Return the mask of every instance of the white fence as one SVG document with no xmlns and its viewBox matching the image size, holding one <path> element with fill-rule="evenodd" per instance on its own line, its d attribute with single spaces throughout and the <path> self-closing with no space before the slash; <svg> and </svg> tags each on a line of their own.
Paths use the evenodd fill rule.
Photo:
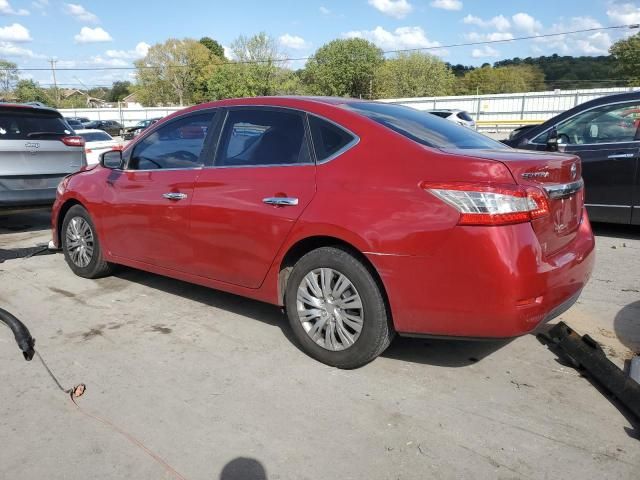
<svg viewBox="0 0 640 480">
<path fill-rule="evenodd" d="M 380 101 L 395 103 L 410 106 L 419 110 L 444 109 L 459 109 L 466 110 L 478 123 L 478 128 L 484 130 L 494 130 L 511 129 L 516 126 L 535 123 L 540 123 L 581 103 L 606 95 L 640 90 L 640 87 L 591 89 L 577 90 L 561 90 L 542 92 L 484 95 L 390 99 Z"/>
<path fill-rule="evenodd" d="M 591 89 L 505 94 L 389 99 L 381 101 L 402 104 L 421 110 L 457 108 L 468 111 L 477 122 L 479 129 L 487 131 L 509 129 L 523 124 L 538 123 L 586 101 L 609 94 L 640 90 L 640 87 L 626 88 Z M 126 126 L 130 126 L 141 120 L 165 116 L 181 109 L 183 107 L 155 107 L 151 108 L 111 108 L 97 109 L 85 108 L 60 110 L 65 117 L 86 117 L 92 120 L 116 120 Z"/>
</svg>

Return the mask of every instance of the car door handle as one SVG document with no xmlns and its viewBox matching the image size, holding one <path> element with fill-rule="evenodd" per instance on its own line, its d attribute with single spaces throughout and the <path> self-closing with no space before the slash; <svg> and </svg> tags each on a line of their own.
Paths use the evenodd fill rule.
<svg viewBox="0 0 640 480">
<path fill-rule="evenodd" d="M 266 204 L 277 206 L 297 206 L 299 202 L 298 198 L 286 197 L 268 197 L 261 200 Z"/>
<path fill-rule="evenodd" d="M 182 200 L 187 198 L 187 194 L 176 192 L 171 192 L 167 193 L 163 193 L 162 197 L 169 200 L 173 200 L 177 201 Z"/>
<path fill-rule="evenodd" d="M 633 158 L 637 155 L 633 153 L 618 153 L 616 154 L 612 154 L 607 157 L 609 159 L 622 159 Z"/>
</svg>

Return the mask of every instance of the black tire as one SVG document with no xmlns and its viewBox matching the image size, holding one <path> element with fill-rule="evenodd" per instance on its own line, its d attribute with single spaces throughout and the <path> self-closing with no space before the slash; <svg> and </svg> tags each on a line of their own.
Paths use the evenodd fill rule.
<svg viewBox="0 0 640 480">
<path fill-rule="evenodd" d="M 295 264 L 288 279 L 285 294 L 285 303 L 287 315 L 294 334 L 302 350 L 309 355 L 322 363 L 343 369 L 353 369 L 366 365 L 382 353 L 389 345 L 395 334 L 380 286 L 366 265 L 345 249 L 338 247 L 322 247 L 307 253 Z M 360 298 L 362 307 L 362 328 L 354 343 L 342 350 L 335 351 L 324 347 L 312 339 L 303 325 L 298 313 L 298 290 L 307 275 L 322 268 L 327 268 L 345 276 L 353 286 Z M 325 343 L 323 339 L 318 340 Z"/>
<path fill-rule="evenodd" d="M 95 226 L 89 214 L 83 206 L 75 205 L 67 211 L 62 224 L 61 233 L 61 244 L 67 264 L 75 274 L 81 277 L 92 279 L 99 278 L 110 275 L 114 271 L 114 266 L 104 260 L 100 244 Z M 70 253 L 67 234 L 71 221 L 77 218 L 83 219 L 91 230 L 93 241 L 89 243 L 93 247 L 93 252 L 90 260 L 86 266 L 80 266 L 74 262 Z"/>
</svg>

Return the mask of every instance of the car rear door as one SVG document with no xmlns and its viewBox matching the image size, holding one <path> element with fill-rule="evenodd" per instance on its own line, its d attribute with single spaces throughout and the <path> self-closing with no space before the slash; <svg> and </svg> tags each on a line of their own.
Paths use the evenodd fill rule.
<svg viewBox="0 0 640 480">
<path fill-rule="evenodd" d="M 592 221 L 597 221 L 626 224 L 631 223 L 634 186 L 640 153 L 640 102 L 633 101 L 604 104 L 578 113 L 554 126 L 558 136 L 559 151 L 578 155 L 582 161 L 582 174 L 585 184 L 585 203 Z M 531 141 L 533 145 L 544 145 L 550 133 L 550 129 Z"/>
<path fill-rule="evenodd" d="M 207 143 L 211 134 L 210 127 L 215 116 L 215 110 L 200 110 L 173 119 L 151 132 L 134 145 L 125 151 L 126 169 L 114 170 L 107 181 L 104 193 L 101 222 L 107 251 L 118 257 L 181 271 L 189 271 L 194 254 L 189 237 L 190 219 L 190 207 L 195 182 L 202 169 Z"/>
<path fill-rule="evenodd" d="M 192 206 L 191 233 L 196 251 L 196 273 L 209 278 L 250 288 L 259 288 L 272 262 L 294 224 L 315 194 L 315 165 L 310 149 L 309 136 L 305 113 L 296 110 L 267 107 L 239 107 L 228 109 L 219 140 L 214 165 L 204 168 L 196 183 Z"/>
<path fill-rule="evenodd" d="M 85 164 L 84 149 L 76 142 L 71 142 L 73 133 L 57 111 L 52 110 L 38 109 L 26 107 L 0 107 L 0 205 L 32 205 L 53 203 L 56 187 L 63 177 L 80 169 Z"/>
</svg>

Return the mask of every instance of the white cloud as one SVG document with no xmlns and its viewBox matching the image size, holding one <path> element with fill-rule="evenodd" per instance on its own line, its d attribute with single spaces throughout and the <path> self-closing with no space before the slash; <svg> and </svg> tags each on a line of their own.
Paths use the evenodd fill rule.
<svg viewBox="0 0 640 480">
<path fill-rule="evenodd" d="M 28 42 L 32 40 L 29 30 L 21 24 L 15 23 L 5 27 L 0 27 L 0 41 L 17 42 Z"/>
<path fill-rule="evenodd" d="M 473 58 L 493 58 L 501 56 L 499 51 L 487 45 L 486 45 L 481 48 L 477 48 L 472 50 L 472 54 L 471 54 Z"/>
<path fill-rule="evenodd" d="M 79 4 L 75 4 L 67 3 L 64 9 L 65 13 L 73 17 L 77 20 L 82 22 L 91 23 L 99 23 L 99 19 L 96 15 L 89 11 L 83 6 Z"/>
<path fill-rule="evenodd" d="M 536 43 L 545 45 L 546 51 L 553 50 L 554 52 L 569 55 L 606 55 L 613 41 L 607 32 L 595 32 L 590 33 L 567 35 L 559 35 L 551 37 L 541 37 L 535 39 Z M 543 33 L 551 34 L 586 29 L 601 28 L 602 24 L 596 20 L 590 17 L 572 17 L 567 24 L 563 22 L 553 25 Z"/>
<path fill-rule="evenodd" d="M 494 28 L 499 31 L 502 32 L 506 31 L 510 29 L 511 25 L 508 19 L 502 15 L 496 16 L 488 20 L 483 20 L 483 19 L 469 14 L 463 18 L 463 23 L 468 24 L 475 25 L 479 26 L 483 28 Z"/>
<path fill-rule="evenodd" d="M 406 0 L 368 0 L 368 3 L 376 9 L 383 13 L 392 17 L 400 19 L 405 17 L 411 12 L 413 8 L 411 4 Z"/>
<path fill-rule="evenodd" d="M 391 32 L 379 26 L 372 30 L 351 31 L 342 35 L 347 38 L 363 38 L 372 42 L 384 50 L 395 50 L 417 48 L 428 48 L 437 47 L 441 45 L 438 41 L 430 41 L 421 27 L 400 27 Z M 444 54 L 444 52 L 431 52 L 434 53 Z"/>
<path fill-rule="evenodd" d="M 120 67 L 130 66 L 130 63 L 120 58 L 105 58 L 100 55 L 90 57 L 89 63 L 95 65 L 101 66 Z"/>
<path fill-rule="evenodd" d="M 133 60 L 142 58 L 146 56 L 150 47 L 150 45 L 145 42 L 139 42 L 134 49 L 130 50 L 107 50 L 105 53 L 106 56 L 113 59 L 128 59 Z"/>
<path fill-rule="evenodd" d="M 33 1 L 32 2 L 32 6 L 37 9 L 42 10 L 49 6 L 49 0 L 35 0 Z"/>
<path fill-rule="evenodd" d="M 430 3 L 432 7 L 446 10 L 457 11 L 461 10 L 463 7 L 463 2 L 460 0 L 435 0 Z"/>
<path fill-rule="evenodd" d="M 5 57 L 37 58 L 46 58 L 46 56 L 38 54 L 35 54 L 32 50 L 14 45 L 13 43 L 8 42 L 0 41 L 0 56 Z"/>
<path fill-rule="evenodd" d="M 320 13 L 324 15 L 329 15 L 332 13 L 331 10 L 323 6 L 320 6 L 319 9 Z"/>
<path fill-rule="evenodd" d="M 503 41 L 512 40 L 514 37 L 512 33 L 506 32 L 494 32 L 485 34 L 481 34 L 476 32 L 470 32 L 472 33 L 465 34 L 465 38 L 473 42 L 494 41 Z"/>
<path fill-rule="evenodd" d="M 640 6 L 633 3 L 628 3 L 610 2 L 606 12 L 611 22 L 622 25 L 623 24 L 640 24 Z"/>
<path fill-rule="evenodd" d="M 287 48 L 295 50 L 299 50 L 303 49 L 308 48 L 308 44 L 302 37 L 286 33 L 278 38 L 281 45 Z"/>
<path fill-rule="evenodd" d="M 93 28 L 87 27 L 82 27 L 81 32 L 74 37 L 76 43 L 88 43 L 109 42 L 113 40 L 109 33 L 100 27 Z"/>
<path fill-rule="evenodd" d="M 512 16 L 512 18 L 515 28 L 523 31 L 530 35 L 534 35 L 538 33 L 542 28 L 542 24 L 529 14 L 521 12 L 516 14 Z"/>
<path fill-rule="evenodd" d="M 25 16 L 30 14 L 28 10 L 24 9 L 15 10 L 10 4 L 8 0 L 0 0 L 0 15 L 12 15 Z"/>
</svg>

